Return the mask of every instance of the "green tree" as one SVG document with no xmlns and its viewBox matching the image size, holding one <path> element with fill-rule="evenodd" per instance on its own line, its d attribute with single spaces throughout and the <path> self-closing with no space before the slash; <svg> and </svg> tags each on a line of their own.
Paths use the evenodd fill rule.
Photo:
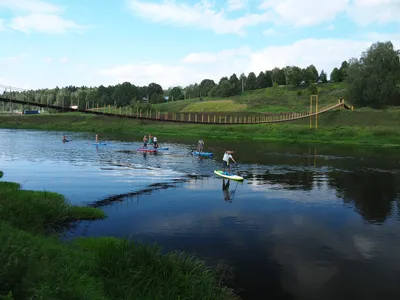
<svg viewBox="0 0 400 300">
<path fill-rule="evenodd" d="M 161 85 L 158 84 L 153 82 L 148 85 L 148 94 L 150 102 L 151 103 L 156 103 L 163 102 L 163 100 L 164 100 L 162 96 L 163 94 L 163 90 L 161 86 Z"/>
<path fill-rule="evenodd" d="M 273 85 L 273 77 L 272 72 L 271 70 L 267 70 L 265 73 L 266 81 L 266 87 L 272 87 Z"/>
<path fill-rule="evenodd" d="M 339 69 L 335 67 L 332 71 L 330 75 L 330 79 L 335 82 L 341 82 L 342 80 L 342 78 L 341 73 Z"/>
<path fill-rule="evenodd" d="M 322 70 L 319 76 L 319 81 L 320 79 L 322 83 L 326 83 L 328 82 L 327 78 L 327 74 L 323 71 L 325 70 Z"/>
<path fill-rule="evenodd" d="M 268 87 L 267 86 L 267 79 L 265 74 L 262 70 L 257 77 L 256 80 L 256 89 L 260 89 Z"/>
<path fill-rule="evenodd" d="M 250 72 L 247 78 L 246 83 L 245 90 L 252 90 L 256 89 L 256 76 L 254 72 Z"/>
<path fill-rule="evenodd" d="M 233 94 L 237 94 L 240 93 L 241 89 L 241 83 L 238 78 L 236 74 L 235 73 L 230 76 L 229 81 L 233 87 Z"/>
<path fill-rule="evenodd" d="M 234 95 L 235 93 L 235 88 L 233 84 L 228 80 L 223 80 L 219 85 L 219 92 L 220 96 L 224 97 L 228 97 Z"/>
<path fill-rule="evenodd" d="M 169 91 L 169 95 L 172 99 L 170 100 L 177 101 L 175 100 L 180 100 L 184 99 L 184 96 L 181 88 L 177 86 L 178 87 L 174 87 Z"/>
<path fill-rule="evenodd" d="M 211 89 L 216 85 L 214 81 L 214 80 L 209 79 L 205 79 L 201 81 L 200 86 L 201 95 L 205 95 L 204 96 L 208 95 Z"/>
<path fill-rule="evenodd" d="M 342 81 L 346 80 L 347 76 L 347 71 L 349 64 L 347 61 L 343 61 L 339 70 L 340 71 L 341 81 Z"/>
<path fill-rule="evenodd" d="M 291 84 L 297 86 L 301 83 L 302 79 L 302 72 L 300 68 L 296 66 L 290 66 L 292 67 L 287 67 L 286 70 L 288 80 L 288 84 Z"/>
<path fill-rule="evenodd" d="M 400 81 L 400 51 L 394 49 L 393 44 L 390 42 L 378 42 L 372 45 L 362 54 L 360 59 L 352 59 L 347 69 L 348 96 L 355 105 L 364 106 L 368 106 L 378 108 L 388 105 L 400 105 L 399 98 L 399 89 L 398 85 Z"/>
</svg>

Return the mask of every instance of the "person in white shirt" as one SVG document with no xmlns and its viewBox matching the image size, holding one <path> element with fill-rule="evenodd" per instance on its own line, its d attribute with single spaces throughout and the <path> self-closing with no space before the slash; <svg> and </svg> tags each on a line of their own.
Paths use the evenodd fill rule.
<svg viewBox="0 0 400 300">
<path fill-rule="evenodd" d="M 204 144 L 204 142 L 201 137 L 199 141 L 198 140 L 198 144 L 197 148 L 198 152 L 202 152 L 203 150 Z"/>
<path fill-rule="evenodd" d="M 157 139 L 157 138 L 155 135 L 153 138 L 153 144 L 154 148 L 158 148 Z"/>
<path fill-rule="evenodd" d="M 223 172 L 225 172 L 225 168 L 228 168 L 228 172 L 230 173 L 230 168 L 229 159 L 233 159 L 232 160 L 235 164 L 236 162 L 232 156 L 231 154 L 235 152 L 231 151 L 229 151 L 229 150 L 225 152 L 223 158 Z"/>
</svg>

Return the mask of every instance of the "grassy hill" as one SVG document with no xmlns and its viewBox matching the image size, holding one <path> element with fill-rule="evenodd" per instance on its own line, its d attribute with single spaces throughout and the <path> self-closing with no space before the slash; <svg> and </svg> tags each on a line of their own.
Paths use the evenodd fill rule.
<svg viewBox="0 0 400 300">
<path fill-rule="evenodd" d="M 250 91 L 246 91 L 241 95 L 225 98 L 217 98 L 205 97 L 202 101 L 198 98 L 171 102 L 153 105 L 153 109 L 169 112 L 252 112 L 256 113 L 267 112 L 282 112 L 303 111 L 309 109 L 310 99 L 310 93 L 307 87 L 292 87 L 280 86 L 282 87 L 260 89 Z M 345 98 L 346 90 L 346 85 L 343 83 L 328 83 L 318 85 L 319 101 L 319 106 L 329 106 L 337 103 L 340 96 Z"/>
</svg>

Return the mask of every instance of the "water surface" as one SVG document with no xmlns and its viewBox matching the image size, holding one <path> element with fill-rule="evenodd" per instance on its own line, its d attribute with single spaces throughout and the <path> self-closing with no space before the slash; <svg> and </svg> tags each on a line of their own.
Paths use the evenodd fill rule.
<svg viewBox="0 0 400 300">
<path fill-rule="evenodd" d="M 216 153 L 215 158 L 200 158 L 189 155 L 197 141 L 172 139 L 166 140 L 158 134 L 161 145 L 171 149 L 163 153 L 146 155 L 133 151 L 141 145 L 128 136 L 101 136 L 108 144 L 102 147 L 93 146 L 94 134 L 82 133 L 68 133 L 71 143 L 61 144 L 62 132 L 47 132 L 28 130 L 0 130 L 0 169 L 5 172 L 3 180 L 20 182 L 26 189 L 47 190 L 62 193 L 74 204 L 97 206 L 105 210 L 108 217 L 105 221 L 81 222 L 77 228 L 68 234 L 68 238 L 79 236 L 117 236 L 148 243 L 157 242 L 166 251 L 177 249 L 194 253 L 212 265 L 223 264 L 231 271 L 233 277 L 229 284 L 238 289 L 244 299 L 399 299 L 400 252 L 399 209 L 400 192 L 399 155 L 392 151 L 322 146 L 283 145 L 275 143 L 247 142 L 206 142 L 206 150 Z M 246 179 L 243 183 L 229 182 L 213 175 L 213 169 L 220 168 L 223 151 L 228 147 L 235 150 L 234 158 L 240 163 L 235 167 Z"/>
</svg>

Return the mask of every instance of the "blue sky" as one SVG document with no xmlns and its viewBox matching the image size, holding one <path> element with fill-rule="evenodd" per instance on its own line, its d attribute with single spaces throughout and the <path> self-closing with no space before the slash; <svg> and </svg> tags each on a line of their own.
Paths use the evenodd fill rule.
<svg viewBox="0 0 400 300">
<path fill-rule="evenodd" d="M 217 81 L 223 76 L 260 71 L 288 65 L 297 65 L 301 67 L 314 64 L 320 72 L 323 68 L 329 75 L 333 68 L 351 57 L 357 57 L 373 42 L 390 40 L 400 49 L 400 0 L 216 0 L 212 1 L 180 0 L 105 0 L 101 1 L 87 0 L 0 0 L 0 84 L 23 88 L 41 88 L 71 85 L 88 86 L 113 84 L 129 81 L 138 85 L 146 85 L 153 81 L 165 87 L 199 82 L 206 77 Z"/>
</svg>

